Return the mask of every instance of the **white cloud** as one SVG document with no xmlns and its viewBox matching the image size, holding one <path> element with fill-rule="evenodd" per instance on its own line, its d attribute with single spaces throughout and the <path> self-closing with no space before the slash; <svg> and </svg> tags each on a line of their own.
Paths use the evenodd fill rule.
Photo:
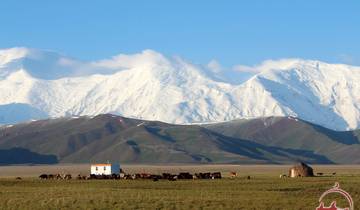
<svg viewBox="0 0 360 210">
<path fill-rule="evenodd" d="M 161 54 L 152 50 L 145 50 L 140 53 L 127 55 L 125 54 L 121 54 L 111 57 L 113 58 L 95 61 L 85 62 L 66 57 L 60 57 L 57 61 L 57 65 L 63 68 L 71 69 L 72 75 L 70 76 L 81 76 L 95 74 L 111 74 L 119 71 L 136 68 L 141 68 L 145 67 L 150 68 L 156 65 L 168 64 L 169 62 L 167 58 Z"/>
<path fill-rule="evenodd" d="M 144 50 L 143 52 L 136 54 L 128 55 L 122 54 L 115 56 L 110 59 L 106 59 L 98 61 L 97 61 L 91 63 L 92 66 L 117 70 L 130 69 L 135 67 L 144 66 L 151 66 L 155 64 L 163 63 L 167 63 L 168 62 L 166 58 L 161 54 L 155 51 L 151 50 Z"/>
<path fill-rule="evenodd" d="M 258 66 L 251 66 L 241 65 L 237 65 L 233 67 L 233 70 L 238 72 L 249 73 L 253 73 L 255 74 L 261 72 L 261 69 L 258 68 Z"/>
<path fill-rule="evenodd" d="M 257 65 L 251 66 L 241 65 L 237 65 L 233 67 L 233 70 L 239 72 L 247 73 L 252 74 L 257 74 L 261 72 L 273 69 L 279 69 L 277 70 L 287 69 L 292 66 L 296 63 L 303 61 L 302 59 L 281 59 L 277 60 L 266 60 L 261 63 Z"/>
<path fill-rule="evenodd" d="M 214 73 L 220 73 L 223 69 L 223 68 L 219 62 L 216 60 L 214 59 L 210 61 L 207 65 L 208 69 Z"/>
</svg>

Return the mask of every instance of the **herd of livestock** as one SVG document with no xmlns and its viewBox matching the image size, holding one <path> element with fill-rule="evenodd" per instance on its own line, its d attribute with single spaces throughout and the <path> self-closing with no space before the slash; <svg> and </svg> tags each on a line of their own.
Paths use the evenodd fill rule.
<svg viewBox="0 0 360 210">
<path fill-rule="evenodd" d="M 198 173 L 192 174 L 188 172 L 182 172 L 178 174 L 164 173 L 160 174 L 162 175 L 154 174 L 143 173 L 131 174 L 126 174 L 124 173 L 108 175 L 96 175 L 92 174 L 88 176 L 83 176 L 79 174 L 79 175 L 74 178 L 80 180 L 103 179 L 125 179 L 129 180 L 142 179 L 147 179 L 155 181 L 162 180 L 167 180 L 172 181 L 188 179 L 221 179 L 222 177 L 220 172 L 216 172 Z M 72 179 L 72 178 L 71 174 L 42 174 L 38 177 L 41 179 L 49 179 L 49 180 L 53 179 L 60 180 L 68 180 Z"/>
</svg>

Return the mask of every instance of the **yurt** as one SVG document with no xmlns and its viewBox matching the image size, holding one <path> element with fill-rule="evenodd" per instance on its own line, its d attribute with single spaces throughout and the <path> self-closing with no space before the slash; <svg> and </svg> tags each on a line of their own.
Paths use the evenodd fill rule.
<svg viewBox="0 0 360 210">
<path fill-rule="evenodd" d="M 289 169 L 289 177 L 293 177 L 291 178 L 298 177 L 309 177 L 314 176 L 313 169 L 309 166 L 306 164 L 302 162 L 300 162 Z"/>
</svg>

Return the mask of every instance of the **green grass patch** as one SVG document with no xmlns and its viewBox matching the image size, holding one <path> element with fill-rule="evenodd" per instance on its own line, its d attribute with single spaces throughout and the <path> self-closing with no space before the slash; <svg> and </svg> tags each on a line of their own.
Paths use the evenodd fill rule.
<svg viewBox="0 0 360 210">
<path fill-rule="evenodd" d="M 355 202 L 355 207 L 360 204 L 360 177 L 354 176 L 283 179 L 271 176 L 256 176 L 249 180 L 244 178 L 213 180 L 200 180 L 168 181 L 163 180 L 156 182 L 149 180 L 88 180 L 84 181 L 72 180 L 68 181 L 40 180 L 33 178 L 20 180 L 8 179 L 0 179 L 0 209 L 118 209 L 313 209 L 318 205 L 318 200 L 321 194 L 334 185 L 337 180 L 341 187 L 351 194 Z M 343 205 L 345 201 L 339 200 L 338 204 Z"/>
</svg>

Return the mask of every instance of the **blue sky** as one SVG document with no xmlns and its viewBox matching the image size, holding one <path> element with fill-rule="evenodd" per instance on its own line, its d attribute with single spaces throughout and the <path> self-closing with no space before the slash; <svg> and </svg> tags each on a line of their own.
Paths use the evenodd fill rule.
<svg viewBox="0 0 360 210">
<path fill-rule="evenodd" d="M 18 46 L 55 50 L 80 59 L 87 60 L 102 59 L 121 53 L 136 53 L 146 49 L 152 49 L 168 55 L 179 55 L 197 63 L 206 63 L 213 59 L 217 60 L 225 66 L 232 66 L 238 64 L 253 65 L 267 59 L 274 59 L 294 57 L 360 65 L 360 1 L 314 0 L 250 0 L 246 1 L 216 0 L 183 0 L 179 1 L 159 0 L 144 1 L 134 0 L 63 0 L 59 1 L 39 0 L 1 0 L 0 9 L 0 48 L 6 48 Z"/>
</svg>

